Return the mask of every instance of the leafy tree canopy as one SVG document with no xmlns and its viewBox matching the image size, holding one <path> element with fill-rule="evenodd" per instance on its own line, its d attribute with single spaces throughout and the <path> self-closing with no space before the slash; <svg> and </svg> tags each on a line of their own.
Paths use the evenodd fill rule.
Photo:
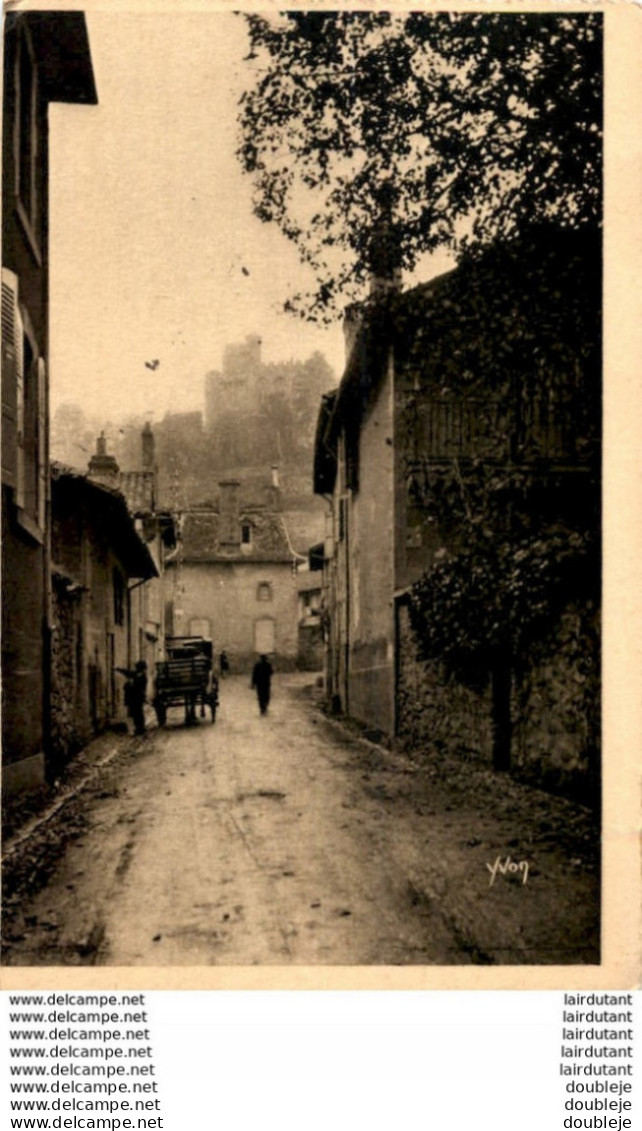
<svg viewBox="0 0 642 1131">
<path fill-rule="evenodd" d="M 305 317 L 327 319 L 336 313 L 338 301 L 355 298 L 367 277 L 372 232 L 385 216 L 392 266 L 411 270 L 422 253 L 445 247 L 455 252 L 485 246 L 498 237 L 514 236 L 527 223 L 553 220 L 566 229 L 598 224 L 601 210 L 601 15 L 589 14 L 406 13 L 365 12 L 291 12 L 268 18 L 255 13 L 246 15 L 255 85 L 241 96 L 239 159 L 254 182 L 254 210 L 263 221 L 276 223 L 314 271 L 317 287 L 312 295 L 293 295 L 287 305 Z"/>
</svg>

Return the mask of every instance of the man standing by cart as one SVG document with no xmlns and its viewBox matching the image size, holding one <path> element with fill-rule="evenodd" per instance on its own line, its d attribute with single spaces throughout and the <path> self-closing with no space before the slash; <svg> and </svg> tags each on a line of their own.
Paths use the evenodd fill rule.
<svg viewBox="0 0 642 1131">
<path fill-rule="evenodd" d="M 257 662 L 254 666 L 251 685 L 256 690 L 261 716 L 267 713 L 271 692 L 271 680 L 273 669 L 266 655 L 262 654 Z"/>
<path fill-rule="evenodd" d="M 141 735 L 145 733 L 144 707 L 147 690 L 147 665 L 145 661 L 141 660 L 136 663 L 134 671 L 122 668 L 116 669 L 127 677 L 124 692 L 125 703 L 129 715 L 132 719 L 135 735 Z"/>
</svg>

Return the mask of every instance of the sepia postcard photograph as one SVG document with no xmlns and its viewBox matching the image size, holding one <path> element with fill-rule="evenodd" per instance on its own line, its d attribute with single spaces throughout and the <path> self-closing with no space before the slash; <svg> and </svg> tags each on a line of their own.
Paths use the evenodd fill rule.
<svg viewBox="0 0 642 1131">
<path fill-rule="evenodd" d="M 209 4 L 88 4 L 7 4 L 3 24 L 2 227 L 2 975 L 5 986 L 46 975 L 80 985 L 119 973 L 120 984 L 306 986 L 614 986 L 635 976 L 639 754 L 630 712 L 631 535 L 640 466 L 627 483 L 637 399 L 616 392 L 635 366 L 625 304 L 635 290 L 622 212 L 640 193 L 609 178 L 640 150 L 618 136 L 636 82 L 625 5 L 487 5 L 237 10 Z"/>
</svg>

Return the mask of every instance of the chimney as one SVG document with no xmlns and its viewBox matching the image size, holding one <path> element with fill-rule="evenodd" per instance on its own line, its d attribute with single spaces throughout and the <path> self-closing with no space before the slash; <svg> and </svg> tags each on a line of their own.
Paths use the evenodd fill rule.
<svg viewBox="0 0 642 1131">
<path fill-rule="evenodd" d="M 149 421 L 145 423 L 141 434 L 142 444 L 142 467 L 143 471 L 153 472 L 155 469 L 155 438 Z"/>
<path fill-rule="evenodd" d="M 107 442 L 103 431 L 97 439 L 96 452 L 91 458 L 88 467 L 88 475 L 90 479 L 107 487 L 118 490 L 120 486 L 120 472 L 118 464 L 114 456 L 107 453 Z"/>
<path fill-rule="evenodd" d="M 232 546 L 240 546 L 239 508 L 238 491 L 240 485 L 238 480 L 227 480 L 219 482 L 219 540 L 221 544 Z"/>
<path fill-rule="evenodd" d="M 392 217 L 393 194 L 390 185 L 384 185 L 382 189 L 382 208 L 379 220 L 372 227 L 367 246 L 367 260 L 369 271 L 369 300 L 375 302 L 390 294 L 400 292 L 402 284 L 400 258 L 399 237 L 395 232 Z M 351 304 L 344 310 L 343 327 L 346 362 L 350 360 L 364 317 L 364 308 L 368 307 L 368 302 Z"/>
</svg>

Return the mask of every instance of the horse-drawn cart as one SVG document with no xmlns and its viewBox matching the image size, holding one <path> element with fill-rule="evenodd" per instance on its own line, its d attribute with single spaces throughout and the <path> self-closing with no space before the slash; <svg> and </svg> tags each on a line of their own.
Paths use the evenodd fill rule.
<svg viewBox="0 0 642 1131">
<path fill-rule="evenodd" d="M 186 724 L 196 723 L 196 707 L 200 706 L 200 716 L 205 718 L 205 706 L 210 707 L 211 721 L 215 722 L 218 699 L 218 682 L 213 672 L 213 651 L 212 642 L 202 637 L 189 636 L 166 638 L 167 659 L 155 664 L 155 688 L 153 704 L 160 725 L 165 725 L 168 707 L 184 706 Z"/>
</svg>

